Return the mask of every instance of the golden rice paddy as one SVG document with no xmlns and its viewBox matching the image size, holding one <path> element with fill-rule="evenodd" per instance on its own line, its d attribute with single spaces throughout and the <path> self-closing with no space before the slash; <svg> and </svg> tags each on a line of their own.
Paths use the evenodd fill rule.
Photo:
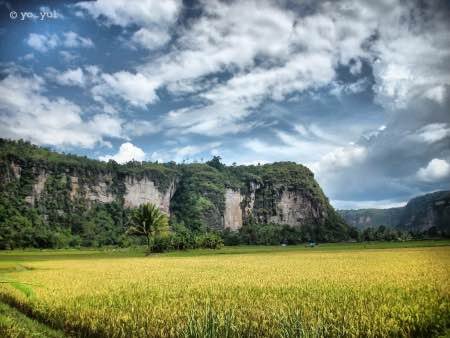
<svg viewBox="0 0 450 338">
<path fill-rule="evenodd" d="M 16 268 L 0 278 L 19 283 L 0 283 L 0 300 L 42 323 L 76 336 L 122 337 L 259 337 L 263 336 L 276 337 L 321 336 L 330 337 L 433 336 L 444 332 L 450 326 L 450 245 L 441 247 L 344 250 L 320 250 L 300 248 L 295 250 L 183 256 L 165 255 L 150 257 L 94 257 L 90 259 L 80 259 L 75 256 L 62 259 L 15 262 Z"/>
</svg>

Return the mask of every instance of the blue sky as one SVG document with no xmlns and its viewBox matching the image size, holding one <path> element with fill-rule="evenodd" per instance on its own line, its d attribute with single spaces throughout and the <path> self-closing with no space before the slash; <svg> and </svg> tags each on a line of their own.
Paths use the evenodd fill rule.
<svg viewBox="0 0 450 338">
<path fill-rule="evenodd" d="M 103 160 L 203 161 L 219 154 L 226 163 L 251 164 L 288 160 L 308 165 L 336 208 L 385 207 L 401 205 L 412 196 L 450 187 L 450 65 L 449 6 L 446 1 L 414 2 L 390 1 L 211 1 L 101 0 L 87 2 L 1 1 L 0 58 L 0 136 L 8 138 L 23 139 L 61 151 L 76 153 Z"/>
</svg>

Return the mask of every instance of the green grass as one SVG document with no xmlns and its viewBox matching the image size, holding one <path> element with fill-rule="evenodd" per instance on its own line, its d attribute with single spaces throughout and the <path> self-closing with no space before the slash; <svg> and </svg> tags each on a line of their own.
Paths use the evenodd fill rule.
<svg viewBox="0 0 450 338">
<path fill-rule="evenodd" d="M 424 240 L 422 241 L 388 242 L 335 243 L 330 243 L 318 244 L 316 247 L 310 248 L 304 245 L 278 246 L 247 245 L 235 246 L 226 246 L 219 250 L 203 249 L 196 249 L 181 251 L 175 251 L 151 255 L 153 256 L 188 257 L 210 255 L 255 254 L 256 253 L 273 253 L 295 251 L 340 251 L 370 249 L 386 249 L 423 247 L 450 246 L 450 240 Z M 136 257 L 142 257 L 145 253 L 146 247 L 139 247 L 137 248 L 92 248 L 70 249 L 28 249 L 22 250 L 0 251 L 0 272 L 6 268 L 6 264 L 10 263 L 8 268 L 14 270 L 18 264 L 29 261 L 63 260 L 72 259 L 112 259 Z"/>
<path fill-rule="evenodd" d="M 5 338 L 13 338 L 44 337 L 64 337 L 65 335 L 62 331 L 54 329 L 28 317 L 15 308 L 8 305 L 0 301 L 0 337 Z"/>
</svg>

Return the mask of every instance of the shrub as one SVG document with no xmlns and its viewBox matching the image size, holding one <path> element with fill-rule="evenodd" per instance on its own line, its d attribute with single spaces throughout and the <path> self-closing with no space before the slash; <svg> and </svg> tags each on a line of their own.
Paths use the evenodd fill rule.
<svg viewBox="0 0 450 338">
<path fill-rule="evenodd" d="M 162 235 L 158 235 L 154 236 L 153 241 L 150 247 L 150 252 L 155 253 L 159 253 L 167 251 L 171 249 L 173 249 L 172 244 L 172 238 L 173 234 L 160 234 Z"/>
<path fill-rule="evenodd" d="M 214 233 L 204 233 L 206 234 L 198 235 L 196 238 L 196 247 L 201 248 L 215 249 L 219 249 L 223 247 L 224 244 L 222 238 L 218 235 Z"/>
</svg>

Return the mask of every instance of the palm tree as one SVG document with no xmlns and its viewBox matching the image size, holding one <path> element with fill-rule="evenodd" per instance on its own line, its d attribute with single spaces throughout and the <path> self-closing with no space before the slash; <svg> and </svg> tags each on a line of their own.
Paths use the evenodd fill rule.
<svg viewBox="0 0 450 338">
<path fill-rule="evenodd" d="M 153 204 L 148 203 L 141 205 L 132 212 L 132 214 L 129 229 L 128 227 L 127 233 L 131 235 L 141 236 L 145 236 L 147 239 L 148 252 L 150 252 L 152 247 L 152 241 L 156 236 L 168 231 L 168 219 L 167 215 L 161 212 L 160 209 Z"/>
</svg>

